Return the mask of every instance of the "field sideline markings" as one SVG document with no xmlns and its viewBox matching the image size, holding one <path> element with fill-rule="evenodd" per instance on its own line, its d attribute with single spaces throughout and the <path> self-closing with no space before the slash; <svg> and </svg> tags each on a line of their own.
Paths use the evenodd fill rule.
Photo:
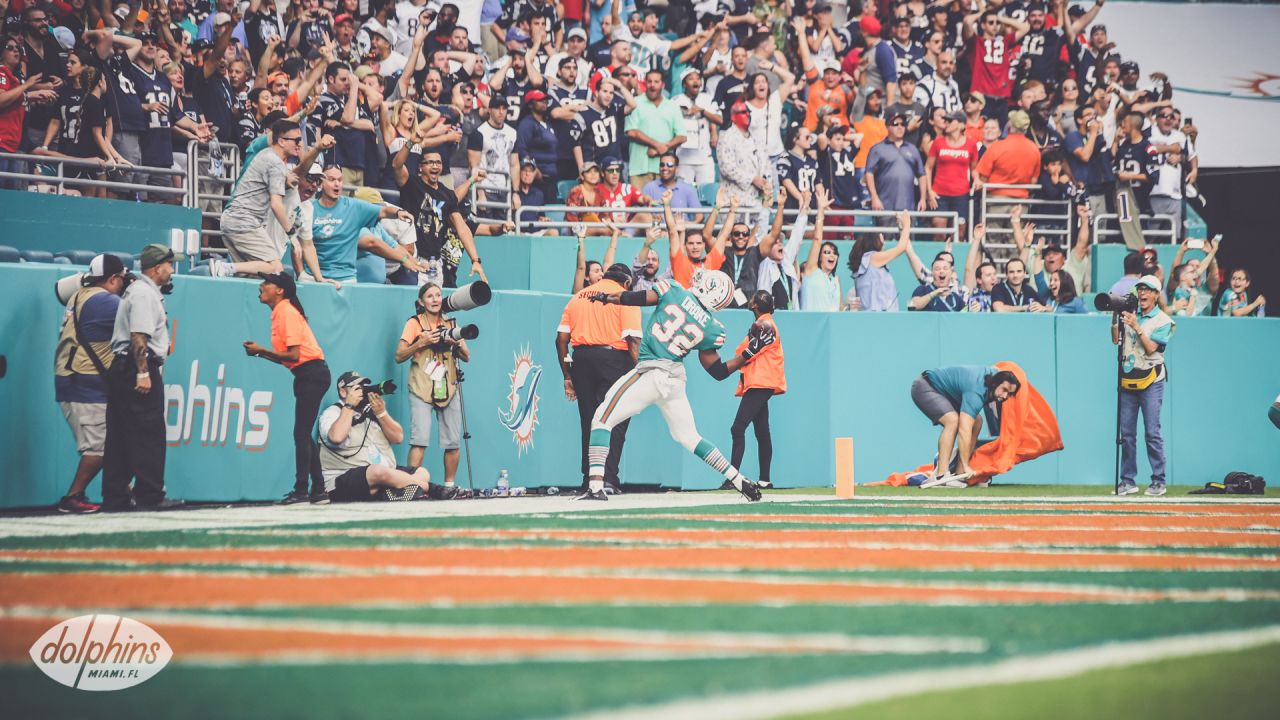
<svg viewBox="0 0 1280 720">
<path fill-rule="evenodd" d="M 1147 640 L 1110 643 L 1034 656 L 1016 656 L 1004 660 L 961 667 L 895 673 L 823 682 L 799 687 L 778 688 L 651 705 L 612 708 L 573 716 L 570 720 L 702 720 L 711 717 L 731 717 L 737 720 L 752 720 L 840 709 L 890 699 L 934 692 L 1066 678 L 1094 671 L 1199 655 L 1248 649 L 1280 642 L 1280 624 L 1251 629 L 1197 634 Z"/>
<path fill-rule="evenodd" d="M 652 630 L 593 627 L 558 628 L 522 625 L 458 625 L 330 620 L 312 620 L 231 615 L 206 615 L 181 613 L 141 612 L 129 616 L 164 631 L 175 628 L 221 631 L 253 631 L 281 635 L 281 646 L 288 647 L 288 633 L 374 642 L 379 638 L 467 641 L 577 643 L 586 646 L 622 645 L 628 654 L 637 651 L 658 652 L 658 657 L 685 658 L 691 653 L 735 656 L 786 653 L 892 654 L 921 655 L 937 653 L 962 654 L 987 652 L 988 644 L 984 638 L 961 636 L 876 635 L 839 633 L 786 633 Z M 221 664 L 276 663 L 278 656 L 291 657 L 289 651 L 268 649 L 261 653 L 240 653 L 225 650 L 202 654 L 216 657 Z M 0 612 L 0 620 L 56 623 L 65 617 L 34 608 Z M 400 657 L 401 648 L 368 651 L 373 657 Z M 620 649 L 599 647 L 594 653 L 610 660 Z M 468 653 L 463 649 L 456 653 L 440 652 L 435 656 L 465 660 Z M 321 654 L 330 661 L 340 661 L 339 647 Z M 181 664 L 201 663 L 188 657 L 174 657 Z M 541 652 L 524 653 L 542 657 Z M 488 653 L 475 653 L 487 659 Z"/>
</svg>

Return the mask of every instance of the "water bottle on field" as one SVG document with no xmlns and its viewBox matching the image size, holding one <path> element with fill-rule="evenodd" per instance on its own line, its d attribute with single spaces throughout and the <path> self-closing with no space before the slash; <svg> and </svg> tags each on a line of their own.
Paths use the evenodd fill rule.
<svg viewBox="0 0 1280 720">
<path fill-rule="evenodd" d="M 504 469 L 501 470 L 497 480 L 496 493 L 504 496 L 509 494 L 510 487 L 508 471 Z"/>
</svg>

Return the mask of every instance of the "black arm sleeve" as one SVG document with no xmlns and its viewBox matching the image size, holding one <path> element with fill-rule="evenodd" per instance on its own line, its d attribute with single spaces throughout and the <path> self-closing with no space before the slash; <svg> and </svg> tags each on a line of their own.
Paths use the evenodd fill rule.
<svg viewBox="0 0 1280 720">
<path fill-rule="evenodd" d="M 722 381 L 730 376 L 731 372 L 722 360 L 719 359 L 711 366 L 706 369 L 709 375 L 718 381 Z"/>
<path fill-rule="evenodd" d="M 643 290 L 639 291 L 630 291 L 619 293 L 619 304 L 633 306 L 643 306 L 647 304 L 648 290 Z"/>
</svg>

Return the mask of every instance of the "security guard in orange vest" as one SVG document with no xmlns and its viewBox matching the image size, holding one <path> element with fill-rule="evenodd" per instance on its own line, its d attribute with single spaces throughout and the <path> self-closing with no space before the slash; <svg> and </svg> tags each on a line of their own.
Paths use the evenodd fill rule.
<svg viewBox="0 0 1280 720">
<path fill-rule="evenodd" d="M 595 303 L 588 299 L 598 293 L 613 294 L 629 290 L 632 282 L 631 270 L 625 264 L 617 263 L 609 267 L 600 281 L 584 288 L 567 304 L 557 329 L 556 343 L 557 355 L 563 373 L 566 399 L 577 402 L 580 415 L 582 447 L 581 466 L 583 489 L 588 485 L 588 448 L 593 414 L 612 385 L 635 366 L 642 336 L 640 307 Z M 624 422 L 613 428 L 604 476 L 606 487 L 619 488 L 619 463 L 629 422 Z"/>
<path fill-rule="evenodd" d="M 732 444 L 731 465 L 739 467 L 745 451 L 745 432 L 748 424 L 753 424 L 758 446 L 759 476 L 757 483 L 760 487 L 772 487 L 770 472 L 772 445 L 768 415 L 768 403 L 771 397 L 786 393 L 786 385 L 783 351 L 781 337 L 777 334 L 777 339 L 754 356 L 742 367 L 736 394 L 742 399 L 731 429 Z M 761 289 L 752 296 L 749 306 L 756 318 L 754 326 L 767 326 L 777 333 L 772 317 L 774 302 L 772 293 Z M 744 338 L 736 350 L 740 355 L 747 346 L 750 338 Z"/>
</svg>

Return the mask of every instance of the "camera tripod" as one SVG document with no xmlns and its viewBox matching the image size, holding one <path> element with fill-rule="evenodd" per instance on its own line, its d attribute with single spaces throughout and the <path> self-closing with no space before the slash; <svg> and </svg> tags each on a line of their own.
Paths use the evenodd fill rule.
<svg viewBox="0 0 1280 720">
<path fill-rule="evenodd" d="M 1115 386 L 1117 395 L 1116 402 L 1115 468 L 1115 473 L 1113 481 L 1113 495 L 1117 495 L 1120 483 L 1122 451 L 1123 441 L 1121 423 L 1121 395 L 1123 391 L 1121 384 L 1123 377 L 1126 328 L 1118 314 L 1114 316 L 1118 334 L 1116 370 L 1116 382 Z"/>
<path fill-rule="evenodd" d="M 472 465 L 470 454 L 469 441 L 471 437 L 468 428 L 464 397 L 463 392 L 464 372 L 460 366 L 456 371 L 457 379 L 457 395 L 460 406 L 460 413 L 462 421 L 462 439 L 464 448 L 466 464 L 468 484 L 469 491 L 474 492 Z"/>
</svg>

